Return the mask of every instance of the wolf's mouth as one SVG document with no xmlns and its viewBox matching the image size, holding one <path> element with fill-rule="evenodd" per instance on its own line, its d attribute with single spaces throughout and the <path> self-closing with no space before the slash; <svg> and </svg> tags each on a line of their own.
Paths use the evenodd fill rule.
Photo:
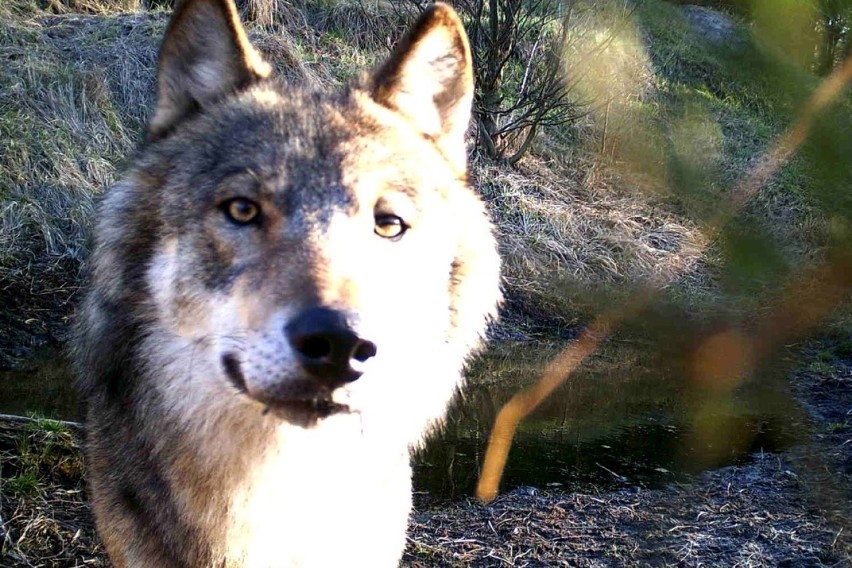
<svg viewBox="0 0 852 568">
<path fill-rule="evenodd" d="M 281 415 L 287 418 L 291 418 L 294 413 L 303 416 L 310 416 L 318 418 L 325 418 L 335 414 L 341 414 L 351 412 L 349 406 L 335 402 L 326 398 L 317 398 L 309 400 L 303 400 L 283 401 L 267 404 L 264 413 L 272 413 L 275 415 Z"/>
<path fill-rule="evenodd" d="M 295 415 L 323 418 L 336 414 L 352 412 L 348 405 L 335 402 L 331 399 L 331 392 L 327 389 L 318 387 L 305 381 L 300 381 L 297 388 L 293 389 L 287 394 L 282 393 L 277 396 L 256 396 L 249 392 L 239 359 L 232 353 L 226 353 L 221 357 L 222 366 L 229 381 L 239 393 L 254 399 L 265 405 L 264 414 L 271 413 L 291 419 Z"/>
</svg>

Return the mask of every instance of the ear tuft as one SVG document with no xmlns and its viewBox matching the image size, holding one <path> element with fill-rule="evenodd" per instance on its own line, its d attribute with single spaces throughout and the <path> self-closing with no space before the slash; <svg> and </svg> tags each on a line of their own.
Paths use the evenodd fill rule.
<svg viewBox="0 0 852 568">
<path fill-rule="evenodd" d="M 426 9 L 386 62 L 373 73 L 368 84 L 372 98 L 380 104 L 398 112 L 407 118 L 423 133 L 433 138 L 450 159 L 464 167 L 466 160 L 464 137 L 470 118 L 473 90 L 472 58 L 466 33 L 459 17 L 449 5 L 437 2 Z"/>
<path fill-rule="evenodd" d="M 161 48 L 157 78 L 158 93 L 156 110 L 149 125 L 148 140 L 155 140 L 164 136 L 186 117 L 259 80 L 269 76 L 271 68 L 249 42 L 232 0 L 186 0 L 178 3 L 169 25 Z"/>
</svg>

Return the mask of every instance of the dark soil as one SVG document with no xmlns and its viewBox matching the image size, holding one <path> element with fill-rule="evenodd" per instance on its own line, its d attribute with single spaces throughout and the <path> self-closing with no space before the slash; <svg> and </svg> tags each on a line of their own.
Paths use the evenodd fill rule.
<svg viewBox="0 0 852 568">
<path fill-rule="evenodd" d="M 37 348 L 59 345 L 68 337 L 70 319 L 78 288 L 67 283 L 74 278 L 53 278 L 43 274 L 37 281 L 28 282 L 23 280 L 11 281 L 0 280 L 0 358 L 0 370 L 18 368 L 25 365 Z"/>
<path fill-rule="evenodd" d="M 848 542 L 841 540 L 841 528 L 811 509 L 808 494 L 785 457 L 763 454 L 748 466 L 726 468 L 703 474 L 690 485 L 650 491 L 634 489 L 599 495 L 542 492 L 531 488 L 518 490 L 486 506 L 471 503 L 416 515 L 406 559 L 412 566 L 454 565 L 469 566 L 841 566 L 850 560 Z"/>
<path fill-rule="evenodd" d="M 418 509 L 413 516 L 403 566 L 797 566 L 852 566 L 852 358 L 847 342 L 825 340 L 805 350 L 807 364 L 792 375 L 793 388 L 813 417 L 815 434 L 811 442 L 781 454 L 755 455 L 750 463 L 707 472 L 686 483 L 653 490 L 632 488 L 606 493 L 578 493 L 521 488 L 486 505 L 471 501 Z M 5 481 L 0 508 L 0 565 L 7 567 L 109 566 L 95 533 L 85 493 L 78 429 L 54 423 L 0 420 L 0 479 Z M 38 481 L 29 487 L 25 482 L 28 473 Z"/>
<path fill-rule="evenodd" d="M 814 445 L 819 448 L 826 459 L 826 468 L 833 474 L 848 482 L 852 480 L 852 338 L 844 340 L 825 341 L 805 351 L 804 359 L 811 362 L 807 368 L 800 368 L 793 375 L 791 381 L 793 392 L 821 428 L 814 441 Z M 846 505 L 852 506 L 852 499 L 847 499 Z M 847 487 L 852 488 L 852 484 L 847 483 Z"/>
<path fill-rule="evenodd" d="M 813 418 L 813 440 L 784 453 L 754 455 L 750 464 L 709 471 L 695 478 L 693 482 L 650 491 L 636 488 L 607 493 L 583 494 L 521 488 L 485 506 L 472 501 L 418 512 L 414 516 L 405 562 L 411 566 L 759 566 L 852 566 L 852 343 L 848 340 L 823 339 L 802 350 L 798 360 L 807 362 L 792 374 L 791 382 L 794 393 Z"/>
</svg>

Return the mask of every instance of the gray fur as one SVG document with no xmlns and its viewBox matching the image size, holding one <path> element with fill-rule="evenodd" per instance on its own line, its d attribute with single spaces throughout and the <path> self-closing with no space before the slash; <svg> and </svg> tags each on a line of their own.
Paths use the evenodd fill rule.
<svg viewBox="0 0 852 568">
<path fill-rule="evenodd" d="M 332 94 L 304 90 L 224 66 L 223 76 L 252 76 L 251 84 L 234 83 L 202 97 L 197 105 L 160 100 L 158 113 L 166 117 L 100 206 L 89 290 L 78 315 L 75 356 L 88 427 L 86 454 L 96 522 L 115 566 L 254 566 L 394 565 L 400 558 L 411 503 L 409 453 L 442 418 L 447 404 L 460 384 L 463 362 L 478 345 L 499 301 L 499 258 L 484 207 L 468 184 L 458 121 L 468 116 L 472 89 L 469 52 L 458 18 L 441 5 L 428 11 L 391 61 L 364 81 Z M 357 381 L 329 389 L 307 376 L 283 331 L 295 314 L 314 305 L 345 313 L 347 325 L 378 346 Z M 421 39 L 447 37 L 434 113 L 445 126 L 426 133 L 394 89 L 429 80 L 431 59 L 421 57 Z M 205 13 L 227 19 L 210 29 L 237 29 L 230 0 L 188 0 L 180 6 L 182 24 L 172 24 L 159 80 L 180 91 L 186 65 L 170 65 L 168 58 L 182 54 L 182 26 Z M 262 211 L 255 224 L 237 225 L 223 212 L 233 198 L 250 199 Z M 399 216 L 409 228 L 397 238 L 383 238 L 374 227 L 384 215 Z M 452 76 L 446 70 L 447 60 L 456 61 Z M 399 80 L 417 72 L 417 81 Z"/>
</svg>

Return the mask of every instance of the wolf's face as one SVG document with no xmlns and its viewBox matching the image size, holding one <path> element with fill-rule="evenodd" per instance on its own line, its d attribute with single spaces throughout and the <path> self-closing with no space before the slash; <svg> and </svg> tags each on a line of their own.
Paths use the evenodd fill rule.
<svg viewBox="0 0 852 568">
<path fill-rule="evenodd" d="M 364 401 L 403 406 L 413 394 L 416 402 L 444 380 L 455 381 L 458 354 L 453 354 L 452 277 L 461 238 L 477 219 L 474 200 L 453 197 L 467 192 L 463 172 L 450 167 L 445 156 L 406 122 L 355 90 L 343 102 L 318 99 L 312 107 L 292 103 L 291 95 L 270 84 L 251 89 L 196 121 L 173 139 L 160 142 L 176 162 L 189 166 L 168 174 L 157 189 L 161 234 L 146 276 L 160 329 L 169 330 L 162 344 L 173 346 L 175 336 L 193 346 L 192 365 L 218 372 L 197 378 L 224 397 L 233 393 L 270 407 L 308 412 L 363 411 Z M 366 389 L 372 393 L 359 402 L 357 394 Z M 445 385 L 438 389 L 446 397 L 453 391 Z M 439 372 L 435 361 L 448 362 Z"/>
<path fill-rule="evenodd" d="M 99 234 L 96 279 L 121 302 L 140 305 L 144 312 L 138 349 L 159 377 L 154 388 L 185 416 L 213 406 L 275 413 L 304 426 L 335 414 L 360 414 L 411 423 L 409 437 L 417 437 L 428 422 L 440 416 L 457 385 L 462 360 L 478 342 L 498 299 L 499 264 L 493 238 L 480 201 L 467 185 L 464 137 L 472 94 L 470 55 L 461 25 L 453 13 L 443 9 L 422 20 L 391 58 L 371 76 L 334 95 L 300 91 L 268 78 L 268 67 L 248 43 L 229 3 L 202 0 L 181 5 L 169 29 L 161 55 L 158 105 L 150 129 L 150 142 L 128 178 L 108 195 Z M 143 267 L 116 272 L 115 264 L 127 267 L 132 253 Z"/>
</svg>

